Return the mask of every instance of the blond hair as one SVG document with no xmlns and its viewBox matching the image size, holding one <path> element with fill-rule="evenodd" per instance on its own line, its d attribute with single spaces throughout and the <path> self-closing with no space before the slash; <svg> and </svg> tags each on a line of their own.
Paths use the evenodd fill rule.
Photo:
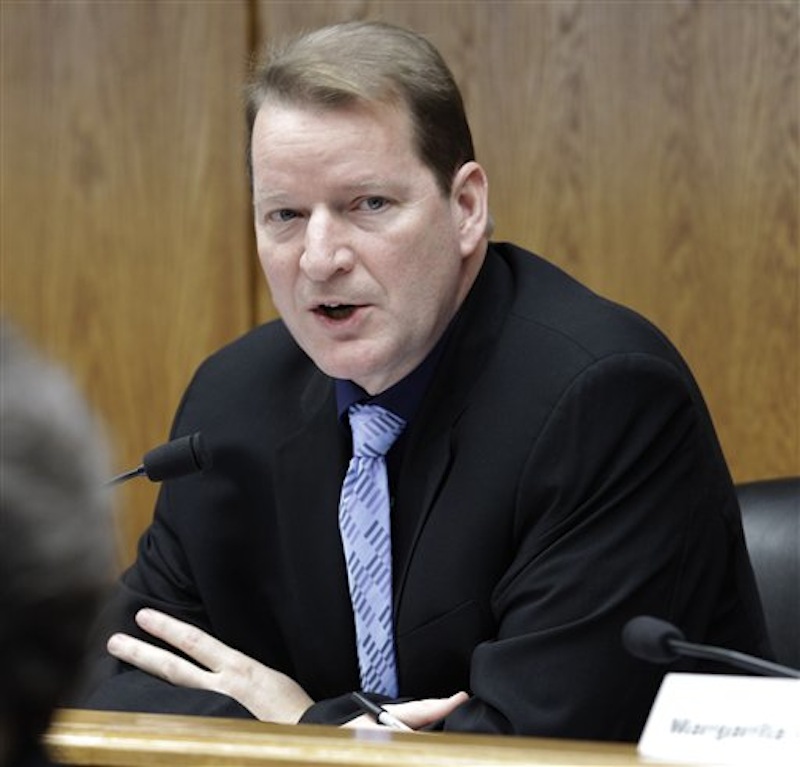
<svg viewBox="0 0 800 767">
<path fill-rule="evenodd" d="M 452 74 L 436 48 L 423 37 L 407 29 L 380 22 L 355 21 L 341 23 L 319 29 L 296 38 L 286 45 L 268 50 L 264 60 L 254 68 L 247 90 L 247 122 L 251 138 L 256 115 L 266 101 L 274 100 L 295 105 L 335 109 L 357 104 L 384 103 L 401 105 L 408 109 L 413 127 L 413 139 L 419 158 L 433 173 L 443 194 L 450 191 L 454 175 L 463 164 L 474 159 L 474 147 L 461 96 Z"/>
</svg>

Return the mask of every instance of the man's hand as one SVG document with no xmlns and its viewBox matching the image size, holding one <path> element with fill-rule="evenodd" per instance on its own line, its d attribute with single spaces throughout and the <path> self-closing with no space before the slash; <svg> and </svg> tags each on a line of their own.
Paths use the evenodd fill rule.
<svg viewBox="0 0 800 767">
<path fill-rule="evenodd" d="M 433 698 L 416 700 L 400 703 L 382 705 L 388 712 L 414 730 L 419 729 L 435 722 L 451 713 L 456 708 L 468 700 L 469 696 L 464 692 L 459 692 L 447 698 Z M 380 728 L 385 729 L 384 725 L 378 724 L 371 716 L 364 714 L 346 723 L 343 727 L 358 728 Z"/>
<path fill-rule="evenodd" d="M 178 686 L 215 691 L 233 698 L 250 711 L 258 720 L 282 723 L 296 723 L 313 701 L 293 679 L 229 647 L 198 628 L 152 609 L 143 609 L 136 614 L 136 622 L 144 631 L 181 651 L 201 665 L 197 665 L 164 649 L 154 646 L 125 634 L 115 634 L 108 639 L 107 650 L 115 657 Z"/>
<path fill-rule="evenodd" d="M 145 608 L 136 613 L 136 623 L 145 631 L 193 659 L 197 664 L 166 650 L 125 634 L 114 634 L 108 639 L 107 648 L 111 655 L 144 671 L 178 686 L 214 691 L 233 698 L 246 708 L 259 720 L 280 723 L 297 723 L 302 715 L 314 702 L 293 679 L 229 647 L 200 629 L 153 609 Z M 432 698 L 385 705 L 387 710 L 414 730 L 424 727 L 444 717 L 468 699 L 467 693 L 460 692 L 448 698 Z M 366 714 L 346 723 L 346 727 L 383 727 Z"/>
</svg>

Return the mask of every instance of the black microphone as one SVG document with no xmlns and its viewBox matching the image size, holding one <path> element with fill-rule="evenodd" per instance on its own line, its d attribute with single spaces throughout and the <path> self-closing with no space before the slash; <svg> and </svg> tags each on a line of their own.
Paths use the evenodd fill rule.
<svg viewBox="0 0 800 767">
<path fill-rule="evenodd" d="M 754 673 L 766 676 L 800 678 L 800 671 L 736 651 L 718 647 L 693 643 L 686 641 L 683 633 L 675 626 L 663 620 L 649 616 L 638 616 L 627 622 L 622 633 L 622 641 L 627 651 L 635 657 L 654 663 L 669 663 L 681 657 L 696 658 L 720 662 Z"/>
<path fill-rule="evenodd" d="M 205 446 L 200 431 L 193 434 L 178 438 L 153 448 L 144 455 L 142 465 L 134 469 L 124 472 L 108 481 L 107 486 L 119 484 L 144 474 L 154 483 L 209 469 L 212 464 L 211 455 Z"/>
</svg>

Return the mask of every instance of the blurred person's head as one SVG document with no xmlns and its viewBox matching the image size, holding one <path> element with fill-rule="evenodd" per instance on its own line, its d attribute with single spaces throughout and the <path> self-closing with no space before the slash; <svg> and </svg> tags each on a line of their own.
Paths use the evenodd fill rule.
<svg viewBox="0 0 800 767">
<path fill-rule="evenodd" d="M 0 764 L 9 764 L 36 746 L 58 704 L 78 680 L 90 626 L 113 575 L 113 543 L 108 495 L 102 484 L 107 475 L 105 446 L 86 404 L 63 372 L 37 354 L 8 324 L 0 318 L 0 617 Z"/>
</svg>

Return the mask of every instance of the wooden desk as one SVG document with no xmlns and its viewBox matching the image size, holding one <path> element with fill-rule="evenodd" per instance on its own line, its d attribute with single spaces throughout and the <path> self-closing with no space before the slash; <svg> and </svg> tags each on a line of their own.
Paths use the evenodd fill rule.
<svg viewBox="0 0 800 767">
<path fill-rule="evenodd" d="M 634 745 L 463 734 L 425 733 L 400 733 L 389 730 L 356 730 L 317 726 L 285 726 L 242 720 L 166 715 L 62 710 L 45 739 L 55 758 L 65 765 L 90 765 L 94 767 L 168 767 L 278 765 L 401 767 L 500 767 L 504 765 L 552 765 L 562 767 L 583 767 L 588 765 L 624 767 L 649 763 L 637 756 Z"/>
</svg>

